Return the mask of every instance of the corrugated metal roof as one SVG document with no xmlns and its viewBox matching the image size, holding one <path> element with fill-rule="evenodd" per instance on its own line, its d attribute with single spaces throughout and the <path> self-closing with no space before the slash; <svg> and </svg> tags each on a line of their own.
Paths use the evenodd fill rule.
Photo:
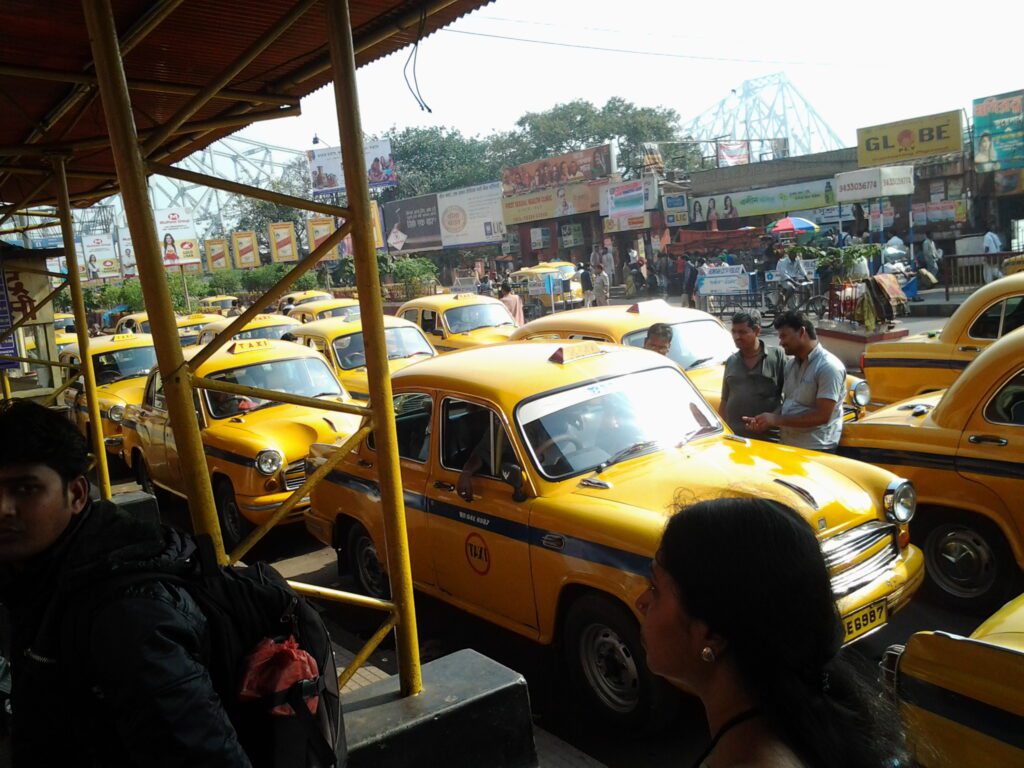
<svg viewBox="0 0 1024 768">
<path fill-rule="evenodd" d="M 45 146 L 106 136 L 105 119 L 95 86 L 28 77 L 11 69 L 15 67 L 91 76 L 91 52 L 80 0 L 5 0 L 0 5 L 0 146 L 22 146 L 32 138 Z M 111 0 L 121 43 L 148 18 L 170 12 L 122 57 L 128 81 L 150 81 L 159 85 L 202 87 L 221 74 L 251 45 L 272 30 L 299 4 L 298 0 L 261 0 L 247 3 L 221 0 Z M 227 89 L 286 97 L 294 102 L 330 82 L 326 29 L 326 9 L 316 2 L 230 83 Z M 488 0 L 349 0 L 358 67 L 370 63 L 408 45 L 491 1 Z M 139 134 L 165 123 L 191 96 L 132 88 L 132 99 Z M 19 202 L 45 177 L 9 172 L 8 167 L 49 169 L 45 157 L 0 155 L 0 201 Z M 76 171 L 114 175 L 113 158 L 106 147 L 76 152 L 68 166 L 72 195 L 102 189 L 103 181 L 75 176 Z M 237 130 L 238 126 L 215 129 L 201 136 L 171 136 L 150 158 L 171 163 Z M 211 99 L 188 123 L 213 120 L 232 114 L 242 101 Z M 49 120 L 76 89 L 86 94 L 51 125 Z M 49 186 L 31 198 L 36 202 L 51 199 L 55 193 Z M 249 107 L 258 112 L 284 107 L 263 103 Z"/>
</svg>

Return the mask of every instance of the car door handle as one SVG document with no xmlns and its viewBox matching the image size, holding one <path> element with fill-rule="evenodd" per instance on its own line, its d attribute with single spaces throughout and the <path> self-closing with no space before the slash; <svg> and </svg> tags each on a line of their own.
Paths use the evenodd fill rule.
<svg viewBox="0 0 1024 768">
<path fill-rule="evenodd" d="M 957 351 L 964 352 L 979 352 L 980 348 L 976 346 L 960 346 Z"/>
<path fill-rule="evenodd" d="M 560 551 L 564 549 L 565 543 L 564 537 L 560 535 L 548 533 L 541 537 L 541 544 L 545 547 L 554 550 Z"/>
<path fill-rule="evenodd" d="M 357 466 L 368 469 L 374 467 L 373 463 L 361 458 L 357 460 Z"/>
<path fill-rule="evenodd" d="M 455 490 L 455 486 L 453 484 L 442 481 L 437 481 L 432 485 L 436 489 L 452 492 L 456 491 Z"/>
<path fill-rule="evenodd" d="M 999 446 L 1003 446 L 1007 445 L 1008 441 L 1007 439 L 989 435 L 970 435 L 967 440 L 973 444 L 989 444 Z"/>
</svg>

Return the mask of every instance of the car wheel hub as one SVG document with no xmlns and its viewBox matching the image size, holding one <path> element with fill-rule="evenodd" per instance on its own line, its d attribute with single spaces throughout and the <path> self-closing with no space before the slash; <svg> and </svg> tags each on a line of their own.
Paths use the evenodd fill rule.
<svg viewBox="0 0 1024 768">
<path fill-rule="evenodd" d="M 580 648 L 581 664 L 588 683 L 603 705 L 618 713 L 629 713 L 636 707 L 639 699 L 639 676 L 636 661 L 629 647 L 614 630 L 606 626 L 594 624 L 588 627 L 581 636 Z"/>
<path fill-rule="evenodd" d="M 368 537 L 360 537 L 357 546 L 357 565 L 361 582 L 368 592 L 375 597 L 382 597 L 386 594 L 385 583 L 385 578 L 381 564 L 374 545 Z"/>
<path fill-rule="evenodd" d="M 987 541 L 977 533 L 967 528 L 954 528 L 937 533 L 927 565 L 932 566 L 934 576 L 942 588 L 958 597 L 971 598 L 982 595 L 991 588 L 996 579 L 995 556 Z"/>
</svg>

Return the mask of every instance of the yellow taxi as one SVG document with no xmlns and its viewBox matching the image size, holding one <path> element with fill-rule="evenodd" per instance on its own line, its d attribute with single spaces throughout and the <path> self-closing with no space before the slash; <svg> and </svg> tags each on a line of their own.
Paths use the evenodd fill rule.
<svg viewBox="0 0 1024 768">
<path fill-rule="evenodd" d="M 107 452 L 115 456 L 121 456 L 123 439 L 123 424 L 127 408 L 141 401 L 145 378 L 156 364 L 156 356 L 151 335 L 146 334 L 125 333 L 91 339 L 89 347 L 96 379 L 102 430 Z M 71 408 L 70 415 L 82 433 L 88 436 L 91 430 L 84 386 L 79 378 L 63 395 L 64 403 Z M 78 367 L 82 363 L 77 338 L 60 353 L 59 362 Z"/>
<path fill-rule="evenodd" d="M 875 411 L 859 421 L 845 425 L 839 449 L 841 454 L 903 473 L 915 483 L 919 496 L 918 513 L 912 532 L 925 554 L 929 581 L 935 595 L 954 605 L 995 606 L 1014 593 L 1024 560 L 1024 333 L 1022 327 L 989 346 L 948 389 L 921 395 Z"/>
<path fill-rule="evenodd" d="M 300 325 L 299 321 L 291 317 L 277 314 L 258 314 L 244 326 L 243 330 L 233 336 L 233 340 L 271 339 L 278 340 L 286 333 L 293 332 Z M 233 317 L 214 319 L 205 325 L 194 343 L 201 346 L 206 344 L 210 341 L 236 319 Z"/>
<path fill-rule="evenodd" d="M 194 313 L 193 314 L 177 316 L 176 323 L 182 346 L 187 346 L 195 343 L 203 327 L 222 318 L 219 314 Z M 114 329 L 114 335 L 122 335 L 126 333 L 141 333 L 148 334 L 152 331 L 147 312 L 137 312 L 125 315 L 118 319 Z"/>
<path fill-rule="evenodd" d="M 70 345 L 77 343 L 78 339 L 76 333 L 70 333 L 64 330 L 57 330 L 55 333 L 55 343 L 58 356 L 71 346 Z"/>
<path fill-rule="evenodd" d="M 220 315 L 224 316 L 230 310 L 234 303 L 238 301 L 238 297 L 229 295 L 215 295 L 202 298 L 199 301 L 199 310 L 204 313 Z"/>
<path fill-rule="evenodd" d="M 407 302 L 398 308 L 397 316 L 420 327 L 438 352 L 442 352 L 507 341 L 515 329 L 515 322 L 505 305 L 499 299 L 472 293 L 456 293 L 420 297 Z"/>
<path fill-rule="evenodd" d="M 1005 259 L 1002 266 L 1003 268 L 1004 274 L 1009 275 L 1024 272 L 1024 255 L 1018 255 Z"/>
<path fill-rule="evenodd" d="M 883 676 L 900 706 L 915 764 L 927 768 L 999 768 L 1024 765 L 1024 598 L 1023 594 L 1005 605 L 967 637 L 943 632 L 918 632 L 911 636 L 905 646 L 891 646 L 882 659 Z"/>
<path fill-rule="evenodd" d="M 1017 273 L 994 281 L 978 289 L 961 304 L 940 331 L 913 335 L 899 340 L 869 344 L 861 360 L 861 367 L 870 386 L 873 402 L 887 404 L 925 393 L 949 387 L 981 352 L 999 338 L 1024 325 L 1024 273 Z"/>
<path fill-rule="evenodd" d="M 731 335 L 717 317 L 699 310 L 671 306 L 663 300 L 657 299 L 630 305 L 607 305 L 551 314 L 534 320 L 515 330 L 511 336 L 511 340 L 555 339 L 560 338 L 599 341 L 638 347 L 643 347 L 649 327 L 656 323 L 667 323 L 673 330 L 673 338 L 667 356 L 684 370 L 704 397 L 717 411 L 720 407 L 725 362 L 735 350 Z M 848 376 L 844 418 L 848 421 L 857 417 L 870 400 L 870 393 L 865 383 L 857 377 Z"/>
<path fill-rule="evenodd" d="M 321 290 L 303 290 L 299 291 L 294 291 L 284 294 L 278 304 L 277 311 L 283 313 L 286 306 L 298 306 L 305 303 L 333 298 L 332 294 Z"/>
<path fill-rule="evenodd" d="M 305 479 L 305 458 L 311 442 L 331 442 L 348 437 L 358 427 L 359 417 L 302 406 L 210 391 L 199 391 L 195 403 L 225 545 L 232 548 L 256 525 L 261 524 Z M 198 375 L 241 385 L 345 402 L 351 400 L 319 352 L 287 342 L 260 339 L 231 342 L 198 367 Z M 182 494 L 182 473 L 189 470 L 181 465 L 172 434 L 159 370 L 154 370 L 145 381 L 144 394 L 125 414 L 124 458 L 144 489 L 150 491 L 157 487 L 178 495 Z M 304 501 L 285 522 L 299 521 Z M 199 346 L 184 351 L 187 360 L 199 350 Z"/>
<path fill-rule="evenodd" d="M 73 314 L 65 313 L 54 313 L 54 329 L 58 332 L 67 332 L 68 328 L 75 328 L 75 319 Z"/>
<path fill-rule="evenodd" d="M 910 543 L 906 525 L 914 514 L 914 487 L 892 473 L 844 458 L 733 436 L 676 365 L 655 352 L 607 344 L 561 341 L 484 346 L 427 359 L 394 374 L 392 381 L 413 579 L 420 590 L 537 642 L 561 642 L 575 682 L 598 710 L 624 723 L 645 723 L 665 690 L 644 666 L 635 600 L 648 586 L 649 569 L 668 515 L 677 505 L 726 494 L 777 499 L 800 511 L 822 540 L 848 642 L 875 630 L 908 601 L 923 577 L 923 557 Z M 305 525 L 316 538 L 338 550 L 340 568 L 352 571 L 359 588 L 380 598 L 389 592 L 380 560 L 385 551 L 372 435 L 343 460 L 313 494 Z M 479 468 L 469 493 L 458 492 L 468 462 Z M 334 449 L 314 445 L 309 459 L 312 468 Z"/>
<path fill-rule="evenodd" d="M 289 316 L 294 318 L 304 323 L 331 318 L 339 318 L 347 320 L 358 319 L 360 315 L 359 301 L 355 299 L 333 299 L 319 299 L 301 304 L 295 307 L 289 312 Z"/>
<path fill-rule="evenodd" d="M 150 333 L 150 326 L 147 312 L 133 312 L 121 316 L 117 321 L 113 330 L 113 335 L 120 335 L 126 333 Z"/>
<path fill-rule="evenodd" d="M 323 354 L 348 392 L 357 400 L 369 400 L 369 389 L 366 365 L 365 345 L 361 323 L 358 319 L 331 318 L 304 324 L 293 331 L 298 343 L 315 349 Z M 389 369 L 392 374 L 411 364 L 433 356 L 437 354 L 419 328 L 412 323 L 390 315 L 384 315 L 384 323 Z"/>
<path fill-rule="evenodd" d="M 582 306 L 584 298 L 581 283 L 575 279 L 576 267 L 569 262 L 561 261 L 541 262 L 534 266 L 525 268 L 511 273 L 508 278 L 511 285 L 520 287 L 520 292 L 527 293 L 531 299 L 538 301 L 547 311 L 551 311 L 553 307 L 560 310 Z M 564 284 L 566 280 L 570 281 L 568 291 L 563 291 Z"/>
</svg>

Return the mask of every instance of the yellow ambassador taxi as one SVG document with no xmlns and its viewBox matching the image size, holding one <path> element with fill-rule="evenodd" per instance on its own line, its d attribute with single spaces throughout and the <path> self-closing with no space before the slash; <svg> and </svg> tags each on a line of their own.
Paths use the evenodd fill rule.
<svg viewBox="0 0 1024 768">
<path fill-rule="evenodd" d="M 1024 326 L 1024 273 L 1018 273 L 994 281 L 978 289 L 961 304 L 940 331 L 914 335 L 894 341 L 869 344 L 861 358 L 861 367 L 871 388 L 872 400 L 880 404 L 888 404 L 924 393 L 949 387 L 985 348 L 1015 329 Z"/>
<path fill-rule="evenodd" d="M 89 347 L 95 373 L 104 441 L 108 454 L 122 456 L 123 424 L 127 408 L 141 402 L 145 378 L 156 364 L 156 356 L 151 335 L 126 333 L 90 339 Z M 84 387 L 80 379 L 63 393 L 64 403 L 70 407 L 72 418 L 82 433 L 89 436 L 90 424 Z M 59 357 L 60 362 L 79 367 L 82 361 L 76 339 L 64 348 Z"/>
<path fill-rule="evenodd" d="M 883 676 L 900 706 L 906 727 L 907 739 L 916 764 L 926 768 L 999 768 L 1024 765 L 1024 598 L 1024 594 L 1008 603 L 983 623 L 968 637 L 940 632 L 918 632 L 911 636 L 905 646 L 890 646 L 882 660 Z"/>
<path fill-rule="evenodd" d="M 67 332 L 68 328 L 74 328 L 75 326 L 74 314 L 64 313 L 54 313 L 54 327 L 56 332 Z"/>
<path fill-rule="evenodd" d="M 508 341 L 515 328 L 515 322 L 505 305 L 499 299 L 472 293 L 455 293 L 421 297 L 409 301 L 399 307 L 396 316 L 419 326 L 427 336 L 433 347 L 439 352 L 443 352 Z"/>
<path fill-rule="evenodd" d="M 299 291 L 294 291 L 284 294 L 277 305 L 276 312 L 283 312 L 288 305 L 295 306 L 315 301 L 324 300 L 333 298 L 331 293 L 320 290 L 303 290 Z"/>
<path fill-rule="evenodd" d="M 355 299 L 333 299 L 319 299 L 301 304 L 295 307 L 289 312 L 289 316 L 304 323 L 331 318 L 339 318 L 349 320 L 358 319 L 360 315 L 359 301 Z"/>
<path fill-rule="evenodd" d="M 187 346 L 195 343 L 203 327 L 222 318 L 219 314 L 197 313 L 186 315 L 180 315 L 175 318 L 182 347 Z M 146 312 L 129 313 L 118 319 L 114 329 L 114 335 L 119 335 L 127 333 L 143 333 L 147 334 L 151 332 L 151 326 Z"/>
<path fill-rule="evenodd" d="M 1024 333 L 1023 327 L 998 340 L 979 355 L 949 389 L 921 395 L 881 409 L 858 421 L 844 426 L 839 453 L 905 474 L 914 482 L 920 499 L 912 534 L 925 553 L 929 583 L 936 595 L 954 606 L 995 606 L 1017 592 L 1024 561 Z"/>
<path fill-rule="evenodd" d="M 666 709 L 671 694 L 644 666 L 635 599 L 648 587 L 649 568 L 667 518 L 677 504 L 728 494 L 777 499 L 800 511 L 822 540 L 848 642 L 875 630 L 910 599 L 923 577 L 923 556 L 910 544 L 907 526 L 915 505 L 913 485 L 886 471 L 850 460 L 732 435 L 674 362 L 647 350 L 588 342 L 560 341 L 484 346 L 431 358 L 393 374 L 392 381 L 413 579 L 420 590 L 544 645 L 560 640 L 576 684 L 598 711 L 624 724 L 642 724 Z M 352 571 L 361 590 L 381 598 L 389 590 L 379 559 L 385 552 L 372 436 L 360 444 L 314 491 L 305 526 L 315 537 L 338 550 L 340 568 Z M 461 471 L 471 457 L 482 464 L 468 501 L 457 492 Z M 330 447 L 312 446 L 310 468 L 332 453 Z M 793 596 L 793 610 L 800 610 L 799 594 Z"/>
<path fill-rule="evenodd" d="M 298 343 L 315 349 L 324 355 L 340 380 L 354 399 L 369 401 L 369 390 L 364 339 L 361 322 L 357 319 L 331 318 L 304 324 L 293 331 Z M 383 318 L 389 369 L 392 374 L 414 363 L 437 354 L 419 328 L 412 323 L 386 314 Z"/>
<path fill-rule="evenodd" d="M 255 526 L 264 522 L 305 478 L 305 458 L 312 442 L 331 442 L 348 437 L 358 427 L 359 417 L 319 409 L 211 391 L 198 391 L 196 409 L 225 545 L 231 549 Z M 231 342 L 198 367 L 198 375 L 241 385 L 346 402 L 351 400 L 320 354 L 286 341 L 260 339 Z M 152 492 L 155 486 L 181 496 L 183 471 L 170 427 L 160 372 L 155 369 L 145 382 L 145 391 L 140 403 L 129 408 L 125 417 L 124 457 L 144 490 Z M 304 502 L 284 522 L 299 521 Z M 200 347 L 185 349 L 186 360 L 191 358 Z"/>
<path fill-rule="evenodd" d="M 701 310 L 670 306 L 665 300 L 655 299 L 630 305 L 607 305 L 551 314 L 529 322 L 514 331 L 510 340 L 554 339 L 559 338 L 599 341 L 638 347 L 643 347 L 649 327 L 656 323 L 665 323 L 673 328 L 673 338 L 667 356 L 683 369 L 704 397 L 717 411 L 720 407 L 725 362 L 735 350 L 731 335 L 719 319 Z M 857 417 L 870 400 L 870 393 L 864 380 L 847 375 L 847 398 L 844 404 L 844 419 L 848 421 Z"/>
<path fill-rule="evenodd" d="M 199 308 L 201 312 L 224 316 L 230 310 L 234 303 L 238 301 L 238 297 L 230 295 L 215 295 L 213 296 L 204 297 L 199 300 Z"/>
<path fill-rule="evenodd" d="M 233 336 L 233 340 L 244 340 L 263 339 L 280 340 L 283 335 L 294 331 L 301 323 L 294 318 L 276 314 L 258 314 L 244 326 L 243 330 Z M 208 343 L 236 319 L 233 317 L 217 318 L 205 325 L 194 343 L 201 346 Z"/>
<path fill-rule="evenodd" d="M 576 266 L 569 262 L 561 261 L 541 262 L 534 266 L 521 269 L 510 274 L 508 280 L 513 285 L 524 286 L 530 297 L 536 299 L 547 311 L 552 311 L 552 299 L 556 308 L 561 309 L 579 307 L 583 305 L 584 299 L 581 283 L 575 279 Z M 570 281 L 570 290 L 565 293 L 557 283 L 549 289 L 551 279 Z"/>
</svg>

